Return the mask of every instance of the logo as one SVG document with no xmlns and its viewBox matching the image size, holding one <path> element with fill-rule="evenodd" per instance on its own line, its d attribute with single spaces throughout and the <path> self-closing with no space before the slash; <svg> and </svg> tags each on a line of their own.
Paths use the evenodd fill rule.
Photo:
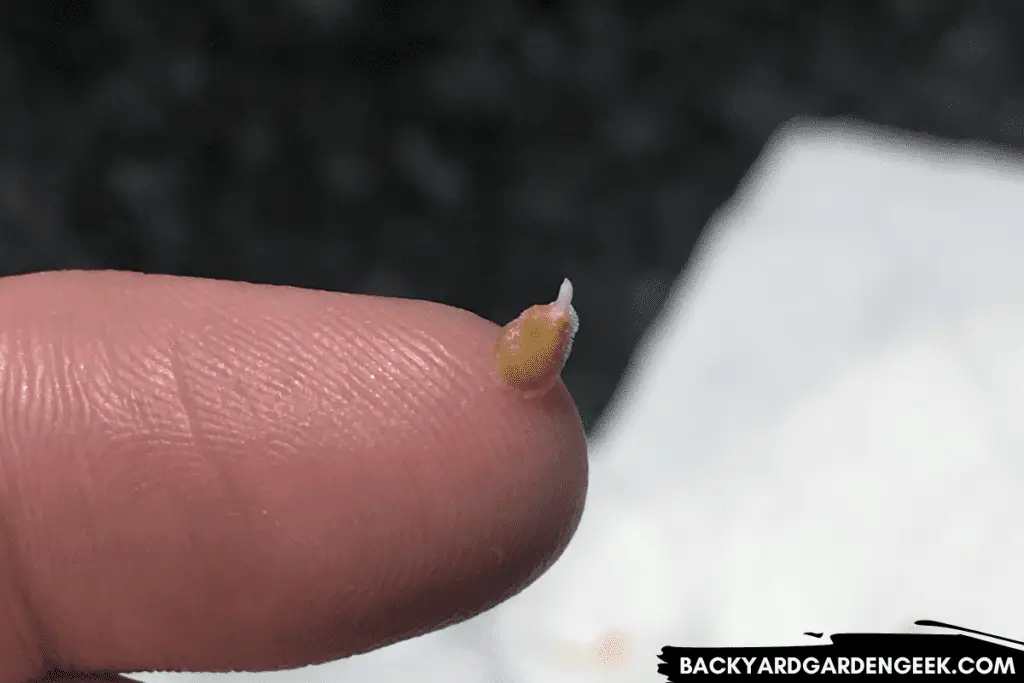
<svg viewBox="0 0 1024 683">
<path fill-rule="evenodd" d="M 943 629 L 951 632 L 878 634 L 858 633 L 832 634 L 826 642 L 791 647 L 707 648 L 666 647 L 662 649 L 658 670 L 668 681 L 678 683 L 699 678 L 748 678 L 752 676 L 793 677 L 807 679 L 841 677 L 843 681 L 896 676 L 900 679 L 941 676 L 955 676 L 954 680 L 964 682 L 984 679 L 1007 680 L 1024 680 L 1024 642 L 931 620 L 919 620 L 916 625 Z M 823 633 L 807 632 L 806 637 L 823 640 Z"/>
</svg>

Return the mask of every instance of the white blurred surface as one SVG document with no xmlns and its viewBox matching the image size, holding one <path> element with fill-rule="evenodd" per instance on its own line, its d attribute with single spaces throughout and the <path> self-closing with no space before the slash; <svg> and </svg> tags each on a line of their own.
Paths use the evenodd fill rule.
<svg viewBox="0 0 1024 683">
<path fill-rule="evenodd" d="M 803 642 L 802 631 L 902 630 L 915 619 L 932 618 L 1024 640 L 1024 526 L 1015 522 L 1024 516 L 1024 403 L 1024 160 L 861 127 L 802 124 L 781 131 L 734 199 L 715 217 L 701 251 L 681 279 L 659 325 L 638 352 L 630 376 L 592 443 L 592 486 L 580 531 L 556 566 L 518 597 L 469 623 L 344 662 L 277 674 L 146 674 L 144 680 L 204 683 L 222 680 L 276 682 L 416 680 L 473 683 L 629 682 L 656 681 L 656 654 L 664 644 L 779 645 Z M 601 321 L 583 320 L 578 343 L 586 344 L 586 327 Z"/>
</svg>

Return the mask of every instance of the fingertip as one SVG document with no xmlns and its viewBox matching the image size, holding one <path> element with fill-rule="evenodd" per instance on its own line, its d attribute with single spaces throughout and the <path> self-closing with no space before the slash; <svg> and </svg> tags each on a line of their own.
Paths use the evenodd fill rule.
<svg viewBox="0 0 1024 683">
<path fill-rule="evenodd" d="M 8 316 L 0 340 L 0 366 L 10 386 L 34 386 L 33 393 L 7 392 L 1 413 L 9 446 L 0 452 L 10 495 L 5 501 L 24 585 L 20 587 L 45 635 L 46 654 L 65 668 L 97 670 L 214 670 L 295 667 L 362 652 L 472 616 L 524 588 L 558 558 L 579 523 L 587 488 L 586 441 L 576 407 L 563 383 L 531 401 L 493 380 L 493 349 L 501 328 L 471 313 L 432 303 L 162 276 L 66 272 L 0 280 L 0 306 Z"/>
</svg>

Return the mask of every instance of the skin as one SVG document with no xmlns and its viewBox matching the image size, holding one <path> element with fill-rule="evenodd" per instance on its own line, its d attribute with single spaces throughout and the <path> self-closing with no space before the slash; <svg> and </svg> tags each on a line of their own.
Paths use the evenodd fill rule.
<svg viewBox="0 0 1024 683">
<path fill-rule="evenodd" d="M 562 382 L 541 397 L 528 399 L 493 379 L 493 347 L 501 328 L 470 313 L 437 304 L 216 281 L 110 272 L 59 272 L 0 279 L 0 618 L 0 682 L 57 680 L 55 670 L 80 672 L 60 680 L 112 680 L 95 672 L 154 670 L 267 670 L 319 663 L 374 649 L 467 618 L 513 595 L 539 576 L 561 553 L 579 522 L 587 485 L 586 445 L 577 411 Z"/>
</svg>

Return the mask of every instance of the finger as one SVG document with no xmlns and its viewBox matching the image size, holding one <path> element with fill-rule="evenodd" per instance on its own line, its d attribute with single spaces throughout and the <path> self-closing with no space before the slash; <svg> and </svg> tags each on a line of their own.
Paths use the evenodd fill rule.
<svg viewBox="0 0 1024 683">
<path fill-rule="evenodd" d="M 584 435 L 573 402 L 563 386 L 530 401 L 489 377 L 499 327 L 464 311 L 429 303 L 202 280 L 117 273 L 64 272 L 0 279 L 0 568 L 0 680 L 20 681 L 48 669 L 93 671 L 269 669 L 300 666 L 361 652 L 471 616 L 521 589 L 554 560 L 576 527 L 584 499 L 587 471 Z"/>
</svg>

